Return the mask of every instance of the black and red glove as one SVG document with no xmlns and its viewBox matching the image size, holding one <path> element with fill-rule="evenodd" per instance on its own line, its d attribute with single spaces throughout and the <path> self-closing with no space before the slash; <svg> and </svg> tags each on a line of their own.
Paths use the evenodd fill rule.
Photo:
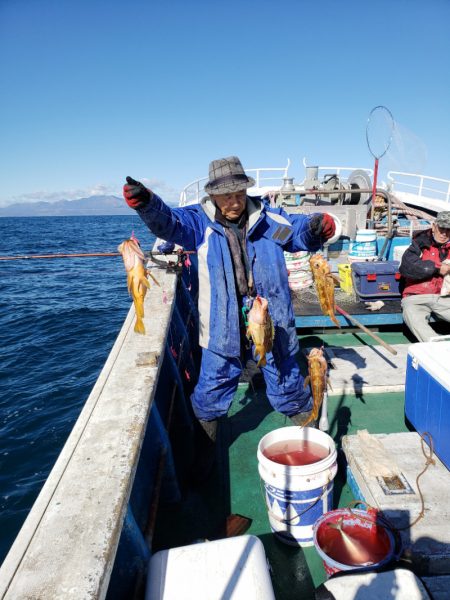
<svg viewBox="0 0 450 600">
<path fill-rule="evenodd" d="M 123 195 L 128 205 L 129 206 L 134 209 L 138 209 L 143 207 L 150 202 L 153 194 L 141 183 L 128 176 L 126 178 L 127 183 L 123 187 Z"/>
<path fill-rule="evenodd" d="M 330 239 L 334 236 L 336 231 L 336 227 L 335 222 L 331 215 L 327 213 L 322 213 L 313 215 L 310 222 L 310 229 L 313 234 L 314 235 L 326 241 Z"/>
</svg>

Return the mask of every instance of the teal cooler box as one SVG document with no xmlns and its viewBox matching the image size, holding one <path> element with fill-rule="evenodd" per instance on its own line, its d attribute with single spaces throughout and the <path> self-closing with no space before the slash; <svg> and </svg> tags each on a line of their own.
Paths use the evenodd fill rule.
<svg viewBox="0 0 450 600">
<path fill-rule="evenodd" d="M 400 299 L 401 294 L 399 288 L 400 277 L 399 268 L 399 261 L 386 261 L 374 262 L 368 261 L 366 262 L 354 262 L 351 264 L 353 288 L 360 299 L 365 300 L 390 299 Z"/>
<path fill-rule="evenodd" d="M 450 341 L 441 341 L 417 343 L 411 345 L 408 350 L 405 392 L 405 413 L 407 418 L 419 434 L 427 432 L 432 436 L 434 451 L 443 463 L 450 469 Z M 427 436 L 424 440 L 428 442 Z"/>
</svg>

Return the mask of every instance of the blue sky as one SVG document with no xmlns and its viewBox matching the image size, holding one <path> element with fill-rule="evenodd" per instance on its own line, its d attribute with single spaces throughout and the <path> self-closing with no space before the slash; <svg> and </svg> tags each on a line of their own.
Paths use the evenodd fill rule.
<svg viewBox="0 0 450 600">
<path fill-rule="evenodd" d="M 207 174 L 209 161 L 237 153 L 246 168 L 285 166 L 288 156 L 292 162 L 290 173 L 299 182 L 304 177 L 303 156 L 311 164 L 373 167 L 365 136 L 367 118 L 373 106 L 386 105 L 393 113 L 405 152 L 401 160 L 390 157 L 381 160 L 379 169 L 419 170 L 431 176 L 450 178 L 450 0 L 311 1 L 297 0 L 228 0 L 224 2 L 197 0 L 0 0 L 0 205 L 15 202 L 83 197 L 96 193 L 119 193 L 126 175 L 145 180 L 164 197 L 173 200 L 187 182 Z"/>
</svg>

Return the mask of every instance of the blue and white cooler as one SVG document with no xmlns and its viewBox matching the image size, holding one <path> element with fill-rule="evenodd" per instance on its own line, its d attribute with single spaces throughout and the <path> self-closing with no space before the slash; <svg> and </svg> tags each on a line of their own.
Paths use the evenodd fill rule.
<svg viewBox="0 0 450 600">
<path fill-rule="evenodd" d="M 405 392 L 405 413 L 407 418 L 419 434 L 429 433 L 432 437 L 433 447 L 436 454 L 445 465 L 450 469 L 450 343 L 449 336 L 442 336 L 434 341 L 411 344 L 408 350 Z"/>
</svg>

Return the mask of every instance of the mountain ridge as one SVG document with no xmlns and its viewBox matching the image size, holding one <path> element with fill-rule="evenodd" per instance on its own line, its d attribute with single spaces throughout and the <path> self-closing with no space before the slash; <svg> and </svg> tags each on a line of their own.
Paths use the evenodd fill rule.
<svg viewBox="0 0 450 600">
<path fill-rule="evenodd" d="M 42 201 L 25 203 L 17 203 L 8 205 L 0 208 L 0 217 L 29 216 L 89 216 L 126 215 L 130 215 L 135 212 L 126 205 L 123 199 L 113 195 L 95 195 L 89 197 L 72 200 L 66 200 L 64 199 L 53 202 Z"/>
</svg>

